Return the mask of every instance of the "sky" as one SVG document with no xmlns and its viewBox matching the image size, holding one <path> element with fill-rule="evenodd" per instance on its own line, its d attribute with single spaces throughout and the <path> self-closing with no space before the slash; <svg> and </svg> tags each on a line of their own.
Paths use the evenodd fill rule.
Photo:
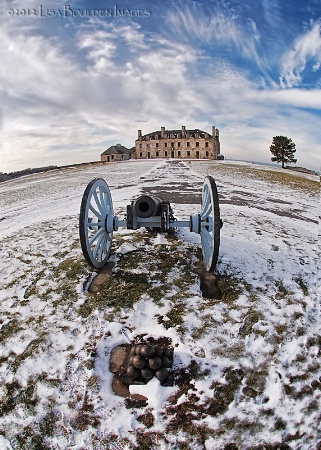
<svg viewBox="0 0 321 450">
<path fill-rule="evenodd" d="M 213 125 L 220 129 L 221 152 L 226 158 L 270 162 L 271 154 L 269 149 L 273 136 L 282 135 L 291 138 L 296 145 L 297 165 L 320 171 L 321 111 L 321 0 L 205 0 L 121 0 L 114 2 L 107 0 L 72 0 L 68 1 L 2 0 L 0 8 L 0 68 L 1 112 L 0 172 L 7 172 L 33 167 L 79 163 L 99 160 L 102 152 L 110 146 L 119 143 L 129 148 L 134 146 L 138 128 L 145 134 L 159 129 L 164 126 L 168 129 L 199 128 L 210 133 Z"/>
</svg>

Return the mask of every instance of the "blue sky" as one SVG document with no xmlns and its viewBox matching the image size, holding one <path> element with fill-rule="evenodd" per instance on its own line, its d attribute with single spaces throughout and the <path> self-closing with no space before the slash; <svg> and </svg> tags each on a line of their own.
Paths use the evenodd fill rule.
<svg viewBox="0 0 321 450">
<path fill-rule="evenodd" d="M 139 128 L 145 133 L 165 128 L 199 128 L 210 132 L 212 124 L 220 129 L 221 151 L 225 157 L 270 162 L 269 147 L 275 134 L 289 136 L 296 144 L 298 165 L 320 170 L 321 112 L 321 4 L 319 0 L 243 0 L 206 0 L 178 0 L 128 1 L 90 0 L 62 1 L 6 0 L 0 6 L 1 20 L 0 76 L 2 128 L 0 171 L 7 172 L 30 167 L 67 164 L 97 160 L 106 148 L 118 142 L 132 148 Z"/>
</svg>

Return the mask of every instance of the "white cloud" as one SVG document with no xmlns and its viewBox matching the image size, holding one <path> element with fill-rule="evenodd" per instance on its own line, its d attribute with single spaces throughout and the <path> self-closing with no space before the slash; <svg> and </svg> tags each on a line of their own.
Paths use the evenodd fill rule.
<svg viewBox="0 0 321 450">
<path fill-rule="evenodd" d="M 262 68 L 266 67 L 266 62 L 263 55 L 259 55 L 258 48 L 260 45 L 261 37 L 254 20 L 249 17 L 246 19 L 242 19 L 242 22 L 238 21 L 238 15 L 232 11 L 226 8 L 224 9 L 217 5 L 207 9 L 204 9 L 203 5 L 193 2 L 179 2 L 176 8 L 168 11 L 166 19 L 171 28 L 173 35 L 177 37 L 180 41 L 198 45 L 204 44 L 215 48 L 220 47 L 225 49 L 224 52 L 236 52 L 251 62 L 255 61 L 258 67 Z"/>
<path fill-rule="evenodd" d="M 317 23 L 307 32 L 298 38 L 294 43 L 292 49 L 286 52 L 283 56 L 280 82 L 282 87 L 289 87 L 300 86 L 302 83 L 302 75 L 309 62 L 314 62 L 313 71 L 320 67 L 321 59 L 321 45 L 320 24 Z"/>
</svg>

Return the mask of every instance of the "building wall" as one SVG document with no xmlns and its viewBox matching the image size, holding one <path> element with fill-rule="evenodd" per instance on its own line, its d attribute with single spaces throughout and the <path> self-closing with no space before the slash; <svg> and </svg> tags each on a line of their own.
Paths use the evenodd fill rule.
<svg viewBox="0 0 321 450">
<path fill-rule="evenodd" d="M 123 154 L 113 154 L 107 155 L 101 154 L 101 161 L 104 162 L 113 162 L 126 160 L 130 159 L 131 154 L 125 153 Z"/>
<path fill-rule="evenodd" d="M 135 142 L 135 155 L 137 159 L 170 158 L 199 159 L 217 159 L 217 155 L 220 153 L 219 130 L 212 126 L 212 134 L 202 132 L 203 136 L 194 132 L 192 134 L 182 126 L 182 131 L 176 129 L 174 132 L 166 131 L 163 126 L 160 132 L 152 133 L 142 136 L 140 129 L 138 132 L 138 138 Z"/>
</svg>

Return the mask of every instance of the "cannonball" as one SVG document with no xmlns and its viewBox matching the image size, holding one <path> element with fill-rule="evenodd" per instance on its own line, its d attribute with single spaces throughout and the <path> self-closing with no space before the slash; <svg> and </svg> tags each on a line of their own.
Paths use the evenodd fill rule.
<svg viewBox="0 0 321 450">
<path fill-rule="evenodd" d="M 145 368 L 141 370 L 141 375 L 145 380 L 149 380 L 153 378 L 154 374 L 152 370 L 148 368 Z"/>
<path fill-rule="evenodd" d="M 131 349 L 130 354 L 132 356 L 134 356 L 136 353 L 136 348 L 134 345 Z"/>
<path fill-rule="evenodd" d="M 143 369 L 146 365 L 146 359 L 144 358 L 140 355 L 135 355 L 132 362 L 133 366 L 134 366 L 139 369 Z"/>
<path fill-rule="evenodd" d="M 168 379 L 169 374 L 168 370 L 164 367 L 160 367 L 155 373 L 155 376 L 162 382 L 166 381 L 167 377 Z"/>
<path fill-rule="evenodd" d="M 165 347 L 163 347 L 163 356 L 166 356 L 167 358 L 170 356 L 170 352 L 171 353 L 169 348 Z"/>
<path fill-rule="evenodd" d="M 141 347 L 141 351 L 140 353 L 143 357 L 148 358 L 154 356 L 155 352 L 155 348 L 153 346 L 149 345 L 144 345 Z"/>
<path fill-rule="evenodd" d="M 155 349 L 155 356 L 161 357 L 163 354 L 163 348 L 159 346 L 156 346 Z"/>
<path fill-rule="evenodd" d="M 133 380 L 139 377 L 140 373 L 140 372 L 137 368 L 133 366 L 129 366 L 126 372 L 128 377 Z"/>
<path fill-rule="evenodd" d="M 155 356 L 154 358 L 150 358 L 148 362 L 149 367 L 153 370 L 156 370 L 161 367 L 162 363 L 162 361 L 160 357 Z"/>
<path fill-rule="evenodd" d="M 162 367 L 167 368 L 169 368 L 171 365 L 171 363 L 168 357 L 164 356 L 161 358 L 162 362 Z"/>
<path fill-rule="evenodd" d="M 142 345 L 137 345 L 135 348 L 135 354 L 138 355 L 142 352 L 141 351 Z"/>
</svg>

